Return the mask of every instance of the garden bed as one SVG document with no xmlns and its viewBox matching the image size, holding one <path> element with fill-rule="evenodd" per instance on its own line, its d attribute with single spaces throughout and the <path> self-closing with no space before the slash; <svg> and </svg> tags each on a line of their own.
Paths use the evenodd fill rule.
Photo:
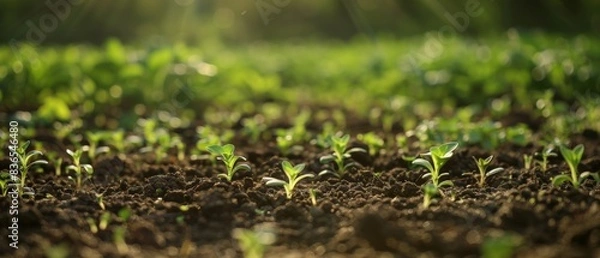
<svg viewBox="0 0 600 258">
<path fill-rule="evenodd" d="M 551 185 L 552 177 L 569 170 L 561 156 L 550 157 L 546 173 L 537 165 L 524 169 L 523 155 L 541 151 L 541 146 L 531 143 L 525 146 L 506 143 L 491 151 L 477 146 L 459 146 L 444 168 L 455 185 L 444 189 L 445 197 L 439 198 L 428 208 L 423 207 L 422 175 L 425 169 L 412 167 L 405 157 L 426 151 L 394 147 L 389 143 L 377 154 L 356 153 L 351 157 L 361 165 L 350 169 L 342 178 L 323 176 L 301 182 L 292 199 L 288 201 L 282 188 L 268 187 L 261 179 L 265 176 L 282 178 L 281 161 L 288 160 L 295 164 L 306 163 L 306 172 L 318 173 L 323 167 L 318 158 L 330 154 L 328 150 L 305 142 L 302 151 L 283 155 L 273 140 L 261 140 L 253 145 L 238 131 L 232 141 L 236 147 L 235 154 L 245 156 L 252 170 L 240 172 L 229 182 L 215 175 L 224 172 L 224 167 L 205 158 L 177 160 L 174 151 L 160 162 L 156 162 L 154 155 L 137 153 L 100 155 L 90 163 L 96 168 L 92 178 L 77 191 L 68 177 L 45 173 L 32 173 L 31 185 L 35 190 L 35 198 L 21 201 L 19 211 L 19 249 L 15 252 L 6 245 L 2 245 L 2 253 L 14 252 L 15 257 L 33 257 L 50 256 L 67 252 L 69 257 L 117 257 L 121 256 L 142 257 L 180 256 L 199 257 L 232 257 L 243 255 L 232 232 L 238 227 L 273 232 L 276 237 L 266 251 L 266 257 L 480 257 L 485 248 L 516 253 L 516 257 L 592 257 L 600 255 L 600 189 L 591 179 L 578 189 L 566 185 L 555 187 Z M 586 147 L 580 171 L 600 171 L 600 143 L 597 132 L 588 130 L 585 134 L 571 135 L 571 145 L 582 143 Z M 504 167 L 505 171 L 488 179 L 481 189 L 474 178 L 461 174 L 478 171 L 472 156 L 482 158 L 494 154 L 493 167 Z M 59 151 L 63 143 L 41 132 L 32 140 Z M 372 130 L 389 139 L 376 128 L 363 127 L 356 130 L 346 128 L 355 135 L 361 132 Z M 110 218 L 106 226 L 92 230 L 106 212 Z M 309 187 L 317 191 L 316 205 L 312 205 L 308 192 Z M 183 136 L 195 134 L 195 126 L 176 132 Z M 351 146 L 368 147 L 353 137 Z M 1 198 L 1 206 L 8 207 L 9 198 Z M 1 213 L 1 221 L 9 221 L 8 213 Z M 7 227 L 2 227 L 1 234 L 8 235 Z M 189 137 L 188 146 L 196 143 Z M 97 194 L 102 195 L 102 208 Z"/>
</svg>

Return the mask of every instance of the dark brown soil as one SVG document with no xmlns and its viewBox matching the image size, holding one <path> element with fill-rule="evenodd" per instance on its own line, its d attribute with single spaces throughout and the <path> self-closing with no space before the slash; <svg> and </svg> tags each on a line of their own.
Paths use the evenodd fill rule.
<svg viewBox="0 0 600 258">
<path fill-rule="evenodd" d="M 461 146 L 443 169 L 450 173 L 455 186 L 445 190 L 447 195 L 425 210 L 422 206 L 422 170 L 409 168 L 409 164 L 402 159 L 403 152 L 391 148 L 377 157 L 353 156 L 363 167 L 353 169 L 341 179 L 326 177 L 300 183 L 292 201 L 287 201 L 283 189 L 264 186 L 263 176 L 283 177 L 280 161 L 288 159 L 294 163 L 306 162 L 308 172 L 317 173 L 322 167 L 317 158 L 328 151 L 307 144 L 300 155 L 281 157 L 273 142 L 253 144 L 236 137 L 236 154 L 247 156 L 253 171 L 237 174 L 231 183 L 215 177 L 224 167 L 214 167 L 209 160 L 178 161 L 173 157 L 154 165 L 151 156 L 131 153 L 125 156 L 107 155 L 92 161 L 97 172 L 78 192 L 65 176 L 56 177 L 49 166 L 43 174 L 32 174 L 31 186 L 36 190 L 35 198 L 21 201 L 19 211 L 19 248 L 16 252 L 6 244 L 9 198 L 0 198 L 0 214 L 2 242 L 0 252 L 4 257 L 42 257 L 58 250 L 68 251 L 68 257 L 241 257 L 242 253 L 232 235 L 234 228 L 251 228 L 257 225 L 272 225 L 277 235 L 277 241 L 267 250 L 266 257 L 481 257 L 481 245 L 488 239 L 509 234 L 519 241 L 515 257 L 600 257 L 600 187 L 589 180 L 578 191 L 567 185 L 557 188 L 550 185 L 551 177 L 569 169 L 561 158 L 551 159 L 548 172 L 544 173 L 537 167 L 525 171 L 521 156 L 539 150 L 538 146 L 521 147 L 505 145 L 491 153 L 477 147 Z M 582 171 L 600 171 L 600 141 L 595 132 L 572 136 L 573 143 L 585 143 L 586 150 L 581 167 Z M 462 172 L 476 172 L 476 167 L 471 156 L 483 157 L 492 154 L 496 157 L 491 167 L 505 167 L 506 171 L 491 178 L 483 188 L 477 187 L 475 179 L 463 176 Z M 92 234 L 88 221 L 91 217 L 97 222 L 104 212 L 98 203 L 96 194 L 102 194 L 105 208 L 112 216 L 107 228 Z M 126 228 L 126 249 L 116 247 L 113 240 L 114 231 L 119 227 Z M 308 188 L 318 189 L 317 206 L 310 204 Z M 126 222 L 117 215 L 123 208 L 129 208 L 133 214 Z M 53 139 L 39 139 L 50 145 Z M 373 172 L 383 172 L 376 177 Z M 184 204 L 189 209 L 181 211 Z"/>
</svg>

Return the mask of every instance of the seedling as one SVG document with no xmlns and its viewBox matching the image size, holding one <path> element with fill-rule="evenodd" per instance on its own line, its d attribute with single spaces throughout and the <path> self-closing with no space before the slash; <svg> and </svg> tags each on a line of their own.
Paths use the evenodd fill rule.
<svg viewBox="0 0 600 258">
<path fill-rule="evenodd" d="M 505 168 L 496 168 L 489 171 L 487 171 L 487 167 L 491 162 L 494 156 L 490 156 L 485 159 L 480 159 L 482 158 L 476 159 L 474 156 L 473 158 L 478 168 L 479 172 L 479 179 L 478 183 L 479 187 L 483 187 L 487 178 L 491 176 L 499 173 L 505 170 L 503 169 Z"/>
<path fill-rule="evenodd" d="M 100 230 L 104 231 L 107 228 L 111 218 L 111 216 L 110 212 L 106 211 L 100 216 L 98 224 L 95 219 L 90 217 L 86 220 L 90 228 L 90 231 L 95 234 Z"/>
<path fill-rule="evenodd" d="M 294 119 L 294 123 L 292 127 L 287 129 L 279 129 L 275 131 L 276 135 L 277 135 L 276 139 L 278 148 L 284 155 L 288 155 L 293 153 L 297 153 L 302 152 L 303 148 L 300 144 L 307 139 L 306 123 L 310 117 L 310 112 L 303 111 Z"/>
<path fill-rule="evenodd" d="M 89 145 L 83 146 L 85 152 L 85 150 L 87 150 L 88 156 L 90 159 L 94 159 L 98 155 L 103 153 L 107 153 L 111 150 L 106 146 L 104 146 L 98 147 L 99 142 L 105 138 L 106 137 L 106 133 L 102 132 L 95 132 L 87 131 L 86 133 L 86 137 L 89 143 Z"/>
<path fill-rule="evenodd" d="M 11 156 L 10 160 L 12 162 L 16 162 L 18 159 L 19 167 L 21 170 L 21 175 L 19 183 L 19 189 L 24 190 L 25 188 L 27 175 L 29 171 L 32 166 L 37 165 L 43 164 L 44 165 L 49 163 L 45 160 L 41 159 L 37 160 L 33 160 L 35 156 L 39 155 L 43 155 L 41 151 L 34 150 L 27 152 L 26 151 L 30 144 L 30 141 L 25 141 L 21 146 L 17 147 L 16 153 L 17 157 Z M 24 193 L 24 191 L 20 191 L 20 193 Z M 11 164 L 10 169 L 13 169 Z M 12 156 L 13 152 L 10 152 Z"/>
<path fill-rule="evenodd" d="M 487 238 L 482 244 L 480 248 L 481 250 L 481 254 L 483 258 L 507 258 L 512 257 L 517 248 L 522 244 L 523 240 L 521 236 L 510 234 L 506 234 L 498 236 Z"/>
<path fill-rule="evenodd" d="M 182 161 L 185 159 L 185 145 L 182 140 L 181 137 L 177 136 L 173 136 L 172 138 L 169 146 L 173 147 L 176 149 L 177 153 L 177 160 Z"/>
<path fill-rule="evenodd" d="M 434 186 L 438 188 L 445 186 L 451 186 L 454 184 L 449 180 L 439 182 L 440 178 L 449 175 L 448 173 L 440 173 L 440 171 L 443 166 L 453 155 L 453 151 L 458 147 L 458 143 L 454 142 L 450 142 L 441 145 L 432 147 L 429 152 L 421 155 L 424 156 L 430 156 L 433 162 L 433 166 L 428 160 L 422 158 L 418 158 L 412 161 L 412 164 L 424 167 L 430 171 L 421 177 L 423 178 L 429 178 Z"/>
<path fill-rule="evenodd" d="M 424 195 L 423 202 L 423 206 L 424 208 L 428 208 L 432 202 L 433 199 L 440 194 L 439 188 L 432 184 L 432 183 L 428 183 L 424 185 L 423 184 L 422 188 Z"/>
<path fill-rule="evenodd" d="M 2 170 L 4 171 L 0 172 L 0 196 L 6 196 L 8 191 L 8 184 L 10 180 L 11 177 L 7 170 Z"/>
<path fill-rule="evenodd" d="M 56 152 L 48 152 L 47 155 L 48 159 L 53 166 L 55 170 L 55 175 L 60 176 L 62 172 L 62 170 L 61 172 L 63 162 L 63 158 L 59 156 L 60 155 Z"/>
<path fill-rule="evenodd" d="M 333 124 L 330 122 L 324 122 L 322 132 L 316 135 L 316 139 L 311 140 L 311 143 L 316 145 L 323 149 L 328 148 L 332 145 L 331 136 L 334 135 L 334 131 L 335 131 Z"/>
<path fill-rule="evenodd" d="M 309 195 L 311 202 L 312 205 L 315 206 L 317 205 L 317 200 L 316 195 L 317 197 L 317 191 L 315 189 L 311 188 L 310 190 L 309 188 Z"/>
<path fill-rule="evenodd" d="M 76 188 L 78 189 L 81 187 L 81 183 L 92 175 L 94 171 L 92 165 L 88 164 L 81 164 L 81 158 L 83 153 L 83 149 L 79 149 L 74 152 L 69 149 L 65 150 L 72 158 L 72 164 L 67 167 L 67 171 L 72 171 L 75 175 L 75 180 L 69 175 L 69 179 L 73 180 L 76 184 Z M 87 178 L 82 178 L 85 176 Z"/>
<path fill-rule="evenodd" d="M 115 132 L 110 134 L 109 133 L 112 145 L 117 151 L 119 153 L 125 153 L 126 146 L 125 143 L 126 143 L 125 138 L 125 133 L 123 130 L 119 130 Z"/>
<path fill-rule="evenodd" d="M 523 156 L 523 160 L 524 168 L 527 170 L 531 169 L 533 162 L 533 156 L 531 155 L 524 154 Z"/>
<path fill-rule="evenodd" d="M 362 134 L 358 134 L 357 138 L 366 144 L 369 148 L 369 153 L 372 157 L 379 153 L 379 151 L 383 148 L 384 144 L 384 140 L 376 134 L 372 132 L 368 132 L 370 133 Z"/>
<path fill-rule="evenodd" d="M 244 170 L 250 171 L 251 169 L 249 165 L 244 163 L 245 164 L 241 164 L 235 165 L 239 158 L 240 159 L 246 162 L 246 158 L 242 156 L 237 156 L 233 154 L 235 149 L 234 145 L 230 144 L 222 145 L 212 145 L 207 147 L 207 151 L 208 151 L 214 155 L 217 156 L 216 160 L 221 160 L 225 164 L 227 171 L 226 175 L 222 173 L 217 175 L 218 176 L 226 179 L 231 182 L 234 175 L 237 171 Z"/>
<path fill-rule="evenodd" d="M 562 174 L 557 176 L 553 178 L 552 183 L 555 186 L 559 186 L 566 182 L 570 182 L 576 190 L 583 182 L 587 177 L 593 177 L 596 182 L 600 184 L 600 178 L 599 173 L 584 172 L 579 176 L 578 170 L 578 166 L 580 162 L 584 151 L 584 147 L 581 143 L 572 150 L 561 144 L 559 148 L 561 154 L 567 163 L 570 169 L 570 175 Z"/>
<path fill-rule="evenodd" d="M 287 134 L 287 132 L 284 132 L 283 134 L 276 137 L 276 141 L 278 149 L 279 149 L 284 156 L 286 156 L 292 153 L 298 153 L 302 151 L 303 147 L 297 144 L 299 141 L 292 135 L 294 134 Z"/>
<path fill-rule="evenodd" d="M 63 124 L 59 122 L 55 122 L 53 125 L 54 129 L 54 134 L 58 140 L 62 142 L 67 136 L 72 135 L 73 132 L 77 129 L 81 128 L 84 122 L 80 119 L 73 119 L 75 120 L 71 120 L 68 124 Z"/>
<path fill-rule="evenodd" d="M 350 148 L 347 147 L 350 138 L 351 137 L 347 134 L 340 137 L 336 136 L 331 136 L 332 146 L 331 146 L 333 153 L 329 155 L 324 156 L 320 158 L 320 163 L 329 163 L 334 162 L 337 168 L 337 172 L 327 169 L 320 172 L 319 175 L 320 176 L 327 174 L 332 174 L 340 178 L 343 176 L 350 167 L 357 166 L 357 163 L 353 162 L 346 163 L 345 161 L 350 158 L 352 153 L 359 152 L 366 152 L 366 150 L 358 147 Z"/>
<path fill-rule="evenodd" d="M 105 206 L 103 200 L 103 194 L 96 194 L 96 200 L 99 206 L 102 210 L 105 210 Z"/>
<path fill-rule="evenodd" d="M 278 179 L 271 177 L 265 177 L 262 179 L 266 181 L 266 185 L 271 186 L 283 186 L 285 190 L 287 199 L 291 199 L 293 195 L 294 188 L 300 181 L 306 178 L 312 178 L 315 176 L 312 174 L 307 174 L 299 175 L 305 169 L 305 164 L 303 163 L 293 166 L 289 161 L 282 161 L 282 168 L 288 179 L 287 182 L 283 180 Z"/>
<path fill-rule="evenodd" d="M 276 239 L 276 235 L 272 231 L 272 229 L 264 227 L 265 228 L 258 228 L 254 230 L 244 229 L 238 228 L 233 230 L 233 237 L 237 239 L 239 244 L 240 248 L 244 254 L 245 258 L 263 258 L 268 245 L 270 245 L 274 243 Z"/>
<path fill-rule="evenodd" d="M 162 128 L 158 130 L 156 132 L 155 138 L 156 136 L 157 143 L 153 144 L 150 146 L 153 150 L 156 158 L 156 161 L 159 162 L 166 158 L 168 155 L 168 150 L 170 149 L 172 141 L 169 132 L 168 132 Z"/>
<path fill-rule="evenodd" d="M 198 159 L 205 155 L 201 154 L 206 152 L 208 147 L 212 145 L 222 145 L 223 142 L 228 142 L 232 139 L 234 134 L 231 130 L 227 130 L 223 131 L 219 136 L 215 130 L 215 129 L 209 126 L 203 126 L 196 129 L 198 140 L 196 144 L 196 148 L 193 152 L 192 159 Z M 215 166 L 216 164 L 216 159 L 218 155 L 209 152 L 210 157 L 207 158 L 212 161 Z"/>
<path fill-rule="evenodd" d="M 542 161 L 538 160 L 535 162 L 540 165 L 542 172 L 546 172 L 547 170 L 548 162 L 548 158 L 550 157 L 557 156 L 557 154 L 553 152 L 554 148 L 554 146 L 553 145 L 549 145 L 545 147 L 541 153 L 535 153 L 535 156 L 541 157 Z"/>
<path fill-rule="evenodd" d="M 104 230 L 107 228 L 111 218 L 111 213 L 107 211 L 105 211 L 101 216 L 100 218 L 99 227 L 100 230 Z"/>
<path fill-rule="evenodd" d="M 244 127 L 244 133 L 250 138 L 250 142 L 253 143 L 257 143 L 260 138 L 262 133 L 267 129 L 267 125 L 264 122 L 264 117 L 260 116 L 256 116 L 252 118 L 247 118 L 242 121 L 242 123 Z"/>
<path fill-rule="evenodd" d="M 123 226 L 118 226 L 114 228 L 113 233 L 113 241 L 117 249 L 120 254 L 124 254 L 128 252 L 129 250 L 128 246 L 125 240 L 126 232 L 126 228 Z"/>
</svg>

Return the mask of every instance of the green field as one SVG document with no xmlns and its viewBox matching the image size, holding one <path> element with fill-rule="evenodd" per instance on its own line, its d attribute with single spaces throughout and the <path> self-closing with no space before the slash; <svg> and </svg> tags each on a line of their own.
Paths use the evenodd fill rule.
<svg viewBox="0 0 600 258">
<path fill-rule="evenodd" d="M 587 34 L 572 36 L 512 29 L 494 36 L 437 38 L 435 32 L 413 37 L 356 37 L 351 40 L 255 41 L 244 45 L 210 39 L 198 44 L 145 42 L 135 43 L 109 39 L 98 45 L 82 43 L 40 45 L 13 42 L 0 46 L 0 137 L 2 172 L 0 176 L 0 221 L 10 223 L 0 233 L 14 243 L 12 225 L 18 224 L 19 250 L 1 245 L 2 257 L 263 257 L 442 257 L 594 257 L 600 255 L 600 136 L 600 38 Z M 20 216 L 12 216 L 16 199 Z M 306 174 L 295 183 L 287 181 Z"/>
</svg>

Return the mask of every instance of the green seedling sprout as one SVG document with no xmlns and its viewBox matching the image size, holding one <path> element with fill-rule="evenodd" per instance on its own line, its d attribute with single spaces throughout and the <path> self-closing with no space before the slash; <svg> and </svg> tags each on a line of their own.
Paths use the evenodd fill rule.
<svg viewBox="0 0 600 258">
<path fill-rule="evenodd" d="M 75 175 L 75 180 L 69 175 L 69 179 L 73 180 L 76 184 L 76 189 L 80 189 L 82 182 L 93 174 L 94 170 L 91 164 L 81 164 L 81 158 L 83 153 L 83 149 L 79 149 L 74 152 L 69 149 L 65 150 L 72 158 L 72 164 L 67 167 L 67 171 L 72 171 Z M 86 176 L 86 178 L 82 177 Z"/>
<path fill-rule="evenodd" d="M 85 152 L 86 150 L 89 158 L 92 159 L 96 158 L 97 155 L 104 153 L 108 153 L 111 149 L 109 147 L 105 146 L 98 147 L 98 144 L 106 137 L 106 133 L 104 132 L 95 132 L 87 131 L 86 133 L 86 137 L 89 143 L 89 145 L 83 146 Z"/>
<path fill-rule="evenodd" d="M 300 175 L 305 168 L 305 164 L 303 163 L 293 166 L 289 161 L 282 161 L 282 168 L 288 179 L 287 182 L 283 180 L 278 179 L 271 177 L 265 177 L 262 179 L 266 181 L 266 185 L 271 186 L 283 186 L 285 190 L 287 199 L 291 199 L 293 195 L 294 188 L 300 181 L 306 178 L 312 178 L 315 176 L 312 174 L 306 174 Z"/>
<path fill-rule="evenodd" d="M 25 141 L 21 146 L 17 147 L 16 152 L 15 151 L 17 157 L 12 156 L 10 159 L 11 162 L 17 162 L 18 160 L 19 167 L 21 170 L 21 175 L 19 183 L 19 189 L 23 190 L 18 192 L 22 194 L 24 193 L 26 182 L 27 175 L 32 166 L 37 165 L 43 165 L 48 164 L 48 161 L 42 159 L 34 160 L 36 155 L 43 155 L 41 151 L 35 150 L 30 151 L 26 152 L 30 144 L 30 141 Z"/>
<path fill-rule="evenodd" d="M 98 231 L 98 227 L 95 220 L 92 218 L 90 217 L 86 219 L 87 222 L 89 226 L 90 230 L 93 234 L 96 234 Z"/>
<path fill-rule="evenodd" d="M 278 148 L 284 156 L 294 153 L 298 153 L 302 151 L 303 147 L 299 145 L 301 139 L 299 135 L 297 135 L 294 128 L 284 130 L 277 130 L 276 135 L 277 133 L 276 142 Z"/>
<path fill-rule="evenodd" d="M 105 210 L 105 206 L 103 200 L 103 194 L 95 194 L 97 203 L 98 203 L 99 207 L 103 210 Z"/>
<path fill-rule="evenodd" d="M 107 228 L 111 218 L 111 213 L 107 211 L 106 211 L 101 215 L 99 224 L 98 226 L 100 230 L 104 230 Z"/>
<path fill-rule="evenodd" d="M 223 142 L 228 142 L 232 139 L 234 134 L 231 130 L 225 130 L 219 135 L 213 127 L 209 126 L 201 126 L 196 129 L 198 140 L 196 143 L 196 148 L 192 151 L 194 155 L 192 155 L 192 159 L 196 160 L 207 156 L 203 154 L 207 151 L 207 147 L 214 145 L 222 145 Z M 207 159 L 214 163 L 212 164 L 216 166 L 216 159 L 218 155 L 209 152 Z"/>
<path fill-rule="evenodd" d="M 115 132 L 110 134 L 109 133 L 112 145 L 117 151 L 119 154 L 125 153 L 126 149 L 125 133 L 124 130 L 119 130 Z"/>
<path fill-rule="evenodd" d="M 113 241 L 117 249 L 120 254 L 124 254 L 128 252 L 129 250 L 128 246 L 125 240 L 126 233 L 127 229 L 123 226 L 118 226 L 114 228 L 113 233 Z"/>
<path fill-rule="evenodd" d="M 500 236 L 490 237 L 485 239 L 480 248 L 482 257 L 485 258 L 508 258 L 512 257 L 517 248 L 523 243 L 523 239 L 521 236 L 512 234 L 505 234 Z"/>
<path fill-rule="evenodd" d="M 255 116 L 252 118 L 247 118 L 242 121 L 242 123 L 244 127 L 244 133 L 250 138 L 250 142 L 253 143 L 257 143 L 260 138 L 262 133 L 267 129 L 267 125 L 264 122 L 264 117 L 260 116 Z"/>
<path fill-rule="evenodd" d="M 251 169 L 249 165 L 244 163 L 245 164 L 240 164 L 236 165 L 236 162 L 240 159 L 246 162 L 246 158 L 242 156 L 237 156 L 233 154 L 235 149 L 234 145 L 230 144 L 222 145 L 212 145 L 207 147 L 207 151 L 208 151 L 214 155 L 217 156 L 217 160 L 221 160 L 225 165 L 227 170 L 226 174 L 221 173 L 216 176 L 227 179 L 230 183 L 234 175 L 237 171 L 244 170 L 250 171 Z"/>
<path fill-rule="evenodd" d="M 182 161 L 185 159 L 185 145 L 182 140 L 181 137 L 177 136 L 174 136 L 171 145 L 175 147 L 177 151 L 177 160 Z"/>
<path fill-rule="evenodd" d="M 317 191 L 315 189 L 311 188 L 310 190 L 309 188 L 309 195 L 311 202 L 312 205 L 315 206 L 317 205 Z"/>
<path fill-rule="evenodd" d="M 239 246 L 243 253 L 245 258 L 260 258 L 264 257 L 267 247 L 275 242 L 276 236 L 271 229 L 264 227 L 266 228 L 256 228 L 255 230 L 245 229 L 238 228 L 233 230 L 232 234 L 234 238 L 238 239 Z"/>
<path fill-rule="evenodd" d="M 443 166 L 453 155 L 453 151 L 458 147 L 458 143 L 454 142 L 450 142 L 441 145 L 432 147 L 429 152 L 421 155 L 426 156 L 430 156 L 433 162 L 433 166 L 428 160 L 422 158 L 418 158 L 412 161 L 412 164 L 424 167 L 430 171 L 421 177 L 424 178 L 429 178 L 434 186 L 438 188 L 445 186 L 451 186 L 454 184 L 449 180 L 439 182 L 440 178 L 450 175 L 447 173 L 440 173 L 440 171 Z"/>
<path fill-rule="evenodd" d="M 61 172 L 63 162 L 63 158 L 59 156 L 57 152 L 48 152 L 47 155 L 49 161 L 53 166 L 55 170 L 55 175 L 60 176 L 62 172 L 62 170 Z"/>
<path fill-rule="evenodd" d="M 578 171 L 578 167 L 584 152 L 584 147 L 581 143 L 572 150 L 561 144 L 559 148 L 561 154 L 567 163 L 569 167 L 570 171 L 570 175 L 562 174 L 557 176 L 553 178 L 552 183 L 555 186 L 559 186 L 566 182 L 570 182 L 576 190 L 583 182 L 587 177 L 593 177 L 597 183 L 600 183 L 600 177 L 598 173 L 584 172 L 579 175 Z"/>
<path fill-rule="evenodd" d="M 428 183 L 424 185 L 423 184 L 422 188 L 424 195 L 423 202 L 423 206 L 424 208 L 428 208 L 432 202 L 432 201 L 435 197 L 439 195 L 440 192 L 438 187 L 431 183 Z"/>
<path fill-rule="evenodd" d="M 527 170 L 531 169 L 533 162 L 533 156 L 531 155 L 524 154 L 523 157 L 524 168 Z"/>
<path fill-rule="evenodd" d="M 369 150 L 369 155 L 374 156 L 379 153 L 379 151 L 383 148 L 384 144 L 384 140 L 376 134 L 372 132 L 368 132 L 370 133 L 363 134 L 359 134 L 357 137 L 359 140 L 363 142 L 368 146 Z"/>
<path fill-rule="evenodd" d="M 496 168 L 489 171 L 487 171 L 487 167 L 491 162 L 494 156 L 490 156 L 485 159 L 480 158 L 478 159 L 474 157 L 473 158 L 478 168 L 479 172 L 478 181 L 478 185 L 479 187 L 483 187 L 485 183 L 485 180 L 491 176 L 499 173 L 505 170 L 503 169 L 505 168 Z"/>
<path fill-rule="evenodd" d="M 8 184 L 10 180 L 11 177 L 7 170 L 2 170 L 4 171 L 0 172 L 0 196 L 6 196 L 8 191 Z"/>
<path fill-rule="evenodd" d="M 328 148 L 332 145 L 331 136 L 335 134 L 335 132 L 334 125 L 330 122 L 324 122 L 322 132 L 316 135 L 316 139 L 311 140 L 311 144 L 317 145 L 319 147 L 324 149 Z"/>
<path fill-rule="evenodd" d="M 90 231 L 95 234 L 100 230 L 104 231 L 107 228 L 111 218 L 111 213 L 107 211 L 103 212 L 99 219 L 99 221 L 97 224 L 95 219 L 90 217 L 86 219 L 87 222 L 90 228 Z"/>
<path fill-rule="evenodd" d="M 319 175 L 320 176 L 327 174 L 332 174 L 340 178 L 344 175 L 349 168 L 358 165 L 354 162 L 346 163 L 345 161 L 350 158 L 352 153 L 359 152 L 367 152 L 362 148 L 356 147 L 352 148 L 348 148 L 347 146 L 349 142 L 350 136 L 347 134 L 340 137 L 336 136 L 331 136 L 332 144 L 331 148 L 332 148 L 333 153 L 329 155 L 324 156 L 320 158 L 320 163 L 329 163 L 334 162 L 337 168 L 337 172 L 327 169 L 320 172 Z"/>
<path fill-rule="evenodd" d="M 548 158 L 550 157 L 557 156 L 557 154 L 553 152 L 554 148 L 554 146 L 553 145 L 549 145 L 545 147 L 541 153 L 535 153 L 535 156 L 541 157 L 541 160 L 537 160 L 536 163 L 540 165 L 542 172 L 546 172 L 547 171 L 548 163 Z"/>
</svg>

